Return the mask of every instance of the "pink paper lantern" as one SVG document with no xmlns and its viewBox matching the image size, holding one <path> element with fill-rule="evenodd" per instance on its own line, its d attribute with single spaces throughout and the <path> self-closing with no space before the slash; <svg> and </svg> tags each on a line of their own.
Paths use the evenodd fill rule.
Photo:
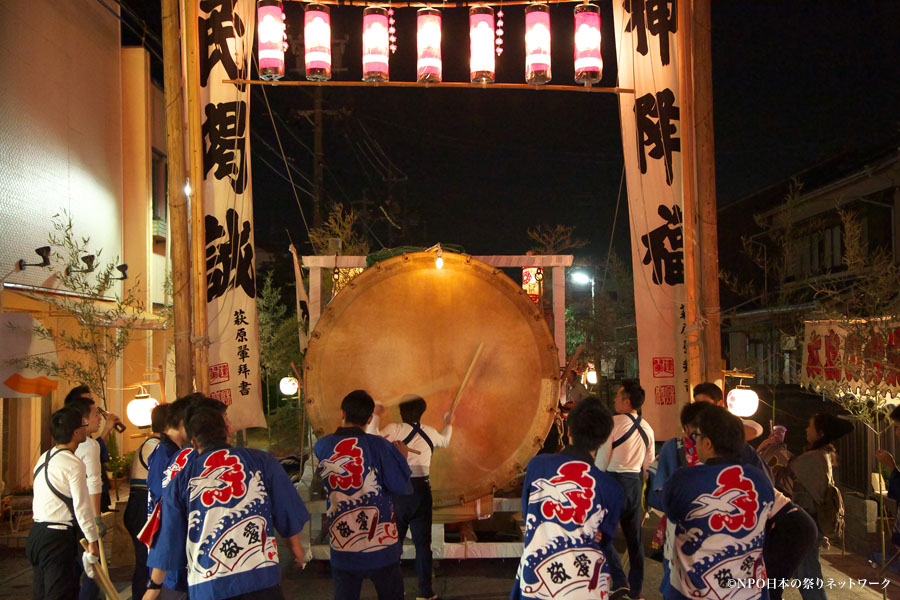
<svg viewBox="0 0 900 600">
<path fill-rule="evenodd" d="M 389 26 L 387 9 L 379 7 L 366 7 L 363 13 L 363 55 L 362 59 L 363 81 L 374 82 L 384 82 L 389 81 Z"/>
<path fill-rule="evenodd" d="M 421 83 L 438 83 L 442 82 L 441 27 L 441 11 L 435 8 L 426 7 L 417 10 L 417 81 Z"/>
<path fill-rule="evenodd" d="M 525 32 L 526 51 L 525 62 L 526 82 L 530 84 L 545 84 L 551 80 L 551 48 L 550 17 L 549 6 L 545 4 L 533 4 L 526 7 L 525 12 L 526 34 Z"/>
<path fill-rule="evenodd" d="M 470 39 L 470 82 L 475 83 L 493 83 L 495 78 L 495 50 L 494 27 L 494 12 L 491 7 L 483 6 L 474 6 L 469 9 Z"/>
<path fill-rule="evenodd" d="M 322 81 L 330 80 L 332 72 L 331 47 L 330 8 L 326 5 L 318 4 L 308 4 L 304 16 L 304 37 L 306 76 L 307 80 Z"/>
<path fill-rule="evenodd" d="M 258 52 L 259 64 L 258 68 L 260 78 L 266 80 L 274 80 L 281 79 L 285 72 L 284 53 L 287 48 L 283 8 L 281 0 L 259 0 L 257 17 L 258 29 Z"/>
<path fill-rule="evenodd" d="M 601 31 L 600 7 L 590 4 L 582 4 L 575 7 L 574 11 L 575 35 L 574 54 L 575 82 L 586 85 L 599 83 L 602 76 Z"/>
</svg>

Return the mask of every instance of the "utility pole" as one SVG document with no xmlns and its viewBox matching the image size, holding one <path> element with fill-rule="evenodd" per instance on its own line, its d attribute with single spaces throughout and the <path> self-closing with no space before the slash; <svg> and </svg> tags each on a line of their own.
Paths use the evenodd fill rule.
<svg viewBox="0 0 900 600">
<path fill-rule="evenodd" d="M 209 394 L 207 298 L 205 255 L 205 230 L 203 196 L 204 177 L 200 101 L 200 81 L 198 5 L 194 0 L 180 0 L 182 12 L 182 28 L 185 41 L 186 90 L 188 117 L 188 148 L 190 156 L 190 172 L 192 184 L 191 213 L 191 240 L 193 304 L 193 334 L 195 366 L 194 370 L 196 390 L 205 394 Z"/>
<path fill-rule="evenodd" d="M 184 103 L 182 84 L 180 32 L 178 0 L 162 0 L 162 21 L 164 68 L 168 178 L 169 233 L 171 237 L 171 248 L 174 324 L 175 370 L 176 397 L 182 397 L 192 392 L 191 311 L 190 263 L 188 225 L 188 202 L 185 194 Z"/>
<path fill-rule="evenodd" d="M 321 210 L 323 187 L 323 165 L 324 161 L 323 138 L 322 88 L 318 85 L 314 90 L 314 179 L 313 202 L 313 227 L 318 229 L 322 224 L 322 217 Z"/>
<path fill-rule="evenodd" d="M 313 165 L 313 206 L 312 227 L 319 227 L 323 224 L 322 211 L 322 206 L 324 198 L 324 153 L 323 140 L 324 116 L 338 116 L 348 114 L 344 111 L 336 110 L 323 110 L 323 96 L 321 86 L 315 86 L 314 91 L 314 107 L 312 111 L 306 110 L 293 112 L 295 116 L 306 118 L 313 126 L 314 130 Z"/>
</svg>

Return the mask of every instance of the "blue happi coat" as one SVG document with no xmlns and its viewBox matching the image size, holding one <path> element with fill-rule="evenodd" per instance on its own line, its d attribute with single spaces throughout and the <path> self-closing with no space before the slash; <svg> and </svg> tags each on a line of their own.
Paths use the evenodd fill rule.
<svg viewBox="0 0 900 600">
<path fill-rule="evenodd" d="M 523 487 L 523 514 L 526 519 L 525 546 L 510 599 L 596 600 L 608 598 L 610 577 L 607 561 L 607 551 L 617 527 L 624 500 L 624 493 L 619 483 L 596 467 L 590 455 L 569 445 L 559 454 L 538 455 L 529 462 Z"/>
<path fill-rule="evenodd" d="M 345 570 L 360 570 L 377 569 L 399 562 L 403 542 L 399 540 L 391 494 L 406 495 L 413 493 L 408 462 L 390 442 L 378 436 L 367 434 L 359 427 L 339 427 L 335 433 L 323 437 L 315 444 L 314 451 L 318 461 L 317 473 L 322 478 L 327 498 L 327 511 L 331 550 L 331 562 L 334 567 Z"/>
<path fill-rule="evenodd" d="M 154 510 L 161 500 L 165 489 L 171 481 L 183 468 L 193 452 L 193 448 L 189 447 L 182 449 L 165 435 L 153 451 L 148 462 L 148 473 L 147 477 L 148 493 L 148 519 L 152 519 Z M 178 591 L 186 592 L 188 588 L 186 569 L 169 570 L 162 584 L 167 588 Z M 159 552 L 155 543 L 148 549 L 148 565 L 151 556 Z"/>
<path fill-rule="evenodd" d="M 673 552 L 669 585 L 664 594 L 666 600 L 697 598 L 696 597 L 735 600 L 768 599 L 768 590 L 750 583 L 766 579 L 766 571 L 762 555 L 766 522 L 782 509 L 788 500 L 782 496 L 776 501 L 774 490 L 766 475 L 759 469 L 720 458 L 712 458 L 705 464 L 679 469 L 670 477 L 663 490 L 663 507 L 667 517 L 674 527 Z"/>
<path fill-rule="evenodd" d="M 148 559 L 148 567 L 170 570 L 187 567 L 188 592 L 192 600 L 215 600 L 266 589 L 279 584 L 281 576 L 275 531 L 283 537 L 290 537 L 300 532 L 309 518 L 309 513 L 279 462 L 264 451 L 224 446 L 191 455 L 178 475 L 172 478 L 163 495 L 162 527 L 153 552 Z"/>
</svg>

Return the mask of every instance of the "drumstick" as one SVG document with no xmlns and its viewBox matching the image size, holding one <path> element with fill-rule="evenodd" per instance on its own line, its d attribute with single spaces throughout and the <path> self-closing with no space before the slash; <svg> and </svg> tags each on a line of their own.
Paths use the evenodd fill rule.
<svg viewBox="0 0 900 600">
<path fill-rule="evenodd" d="M 478 359 L 483 348 L 483 343 L 479 343 L 464 375 L 450 409 L 449 416 L 452 416 L 458 404 L 464 389 L 468 381 L 474 366 Z"/>
<path fill-rule="evenodd" d="M 108 576 L 108 571 L 104 565 L 106 561 L 101 547 L 100 551 L 101 555 L 101 563 L 94 565 L 95 579 L 107 600 L 118 600 L 118 592 Z M 86 553 L 88 550 L 88 542 L 83 537 L 80 542 Z"/>
</svg>

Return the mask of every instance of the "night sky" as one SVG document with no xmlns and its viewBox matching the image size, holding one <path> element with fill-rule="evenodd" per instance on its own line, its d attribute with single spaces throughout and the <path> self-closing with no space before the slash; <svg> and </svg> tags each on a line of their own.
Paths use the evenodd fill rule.
<svg viewBox="0 0 900 600">
<path fill-rule="evenodd" d="M 362 208 L 374 251 L 384 245 L 458 243 L 474 254 L 520 254 L 531 247 L 525 231 L 539 224 L 570 224 L 591 245 L 578 253 L 603 261 L 614 228 L 614 248 L 622 255 L 628 253 L 627 204 L 624 188 L 615 226 L 614 222 L 623 162 L 616 95 L 530 91 L 325 88 L 325 109 L 344 111 L 325 120 L 325 199 Z M 834 155 L 889 144 L 900 135 L 900 34 L 900 3 L 894 1 L 828 2 L 804 0 L 714 0 L 712 4 L 712 39 L 717 190 L 720 207 Z M 252 98 L 252 146 L 257 245 L 282 255 L 286 251 L 288 230 L 302 253 L 311 252 L 295 199 L 283 176 L 284 169 L 278 148 L 260 88 L 256 87 Z M 313 108 L 311 88 L 265 88 L 298 186 L 311 190 L 313 128 L 295 112 Z M 443 35 L 444 81 L 468 81 L 467 10 L 445 9 Z M 498 60 L 498 82 L 523 83 L 523 6 L 505 9 L 505 52 Z M 332 9 L 333 39 L 349 38 L 343 59 L 348 71 L 334 75 L 337 80 L 360 80 L 361 8 Z M 553 84 L 572 83 L 572 3 L 553 6 Z M 414 81 L 415 9 L 397 9 L 398 51 L 391 59 L 391 80 Z M 601 1 L 605 66 L 602 87 L 616 84 L 611 2 Z M 302 28 L 302 4 L 286 3 L 289 38 Z M 381 217 L 380 206 L 387 206 L 402 230 L 392 227 Z M 308 220 L 311 216 L 310 195 L 297 191 Z M 303 58 L 288 53 L 288 65 Z M 302 78 L 297 72 L 288 72 L 287 80 Z"/>
</svg>

